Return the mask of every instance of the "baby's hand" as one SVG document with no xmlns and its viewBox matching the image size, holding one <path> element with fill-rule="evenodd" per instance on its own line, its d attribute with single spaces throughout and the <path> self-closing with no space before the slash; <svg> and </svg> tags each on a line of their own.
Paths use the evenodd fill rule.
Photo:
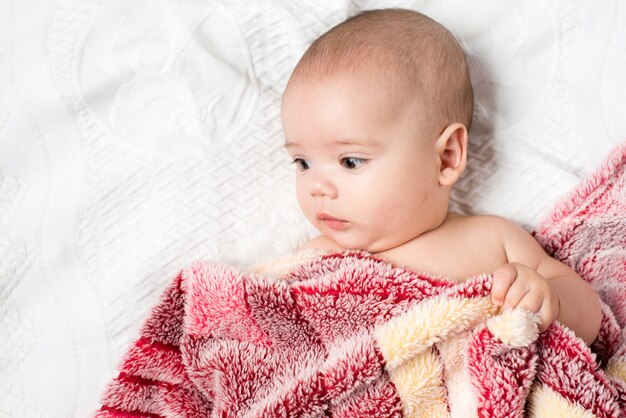
<svg viewBox="0 0 626 418">
<path fill-rule="evenodd" d="M 546 279 L 534 270 L 522 264 L 513 262 L 502 266 L 494 271 L 491 296 L 494 303 L 505 308 L 521 307 L 531 312 L 539 313 L 540 318 L 539 331 L 543 333 L 559 314 L 560 303 L 558 295 L 554 289 Z"/>
</svg>

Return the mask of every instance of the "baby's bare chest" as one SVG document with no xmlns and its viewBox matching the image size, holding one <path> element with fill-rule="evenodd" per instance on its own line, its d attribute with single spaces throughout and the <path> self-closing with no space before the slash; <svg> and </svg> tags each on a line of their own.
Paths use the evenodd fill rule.
<svg viewBox="0 0 626 418">
<path fill-rule="evenodd" d="M 424 272 L 434 275 L 443 276 L 460 281 L 482 273 L 491 273 L 499 267 L 507 263 L 506 254 L 503 246 L 498 242 L 494 240 L 466 239 L 462 238 L 428 242 L 417 245 L 406 245 L 382 252 L 375 255 L 397 266 L 405 267 L 415 271 Z"/>
</svg>

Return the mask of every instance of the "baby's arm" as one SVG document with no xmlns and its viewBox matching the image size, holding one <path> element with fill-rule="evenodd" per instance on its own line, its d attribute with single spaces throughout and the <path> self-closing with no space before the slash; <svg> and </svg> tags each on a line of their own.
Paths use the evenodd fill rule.
<svg viewBox="0 0 626 418">
<path fill-rule="evenodd" d="M 493 301 L 505 307 L 522 307 L 541 315 L 540 331 L 544 331 L 554 319 L 571 329 L 589 345 L 595 340 L 599 331 L 602 316 L 599 299 L 592 287 L 575 272 L 564 264 L 548 256 L 534 238 L 519 225 L 499 217 L 493 217 L 492 221 L 500 232 L 508 263 L 495 271 L 492 292 Z"/>
</svg>

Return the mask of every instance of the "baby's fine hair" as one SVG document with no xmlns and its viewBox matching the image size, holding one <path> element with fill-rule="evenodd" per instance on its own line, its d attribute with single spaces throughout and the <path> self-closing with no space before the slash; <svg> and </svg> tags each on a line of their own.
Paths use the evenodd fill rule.
<svg viewBox="0 0 626 418">
<path fill-rule="evenodd" d="M 321 77 L 339 72 L 365 70 L 382 71 L 382 75 L 405 94 L 419 99 L 426 107 L 429 118 L 441 129 L 455 122 L 463 123 L 469 131 L 472 122 L 473 106 L 473 92 L 466 60 L 463 51 L 454 37 L 446 28 L 432 19 L 418 12 L 404 9 L 379 9 L 364 11 L 338 24 L 316 39 L 307 50 L 296 66 L 290 80 L 301 77 Z"/>
</svg>

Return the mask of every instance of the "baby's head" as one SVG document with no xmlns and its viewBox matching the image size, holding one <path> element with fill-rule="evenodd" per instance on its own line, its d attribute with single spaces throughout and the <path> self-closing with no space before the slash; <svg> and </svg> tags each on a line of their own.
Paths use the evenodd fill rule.
<svg viewBox="0 0 626 418">
<path fill-rule="evenodd" d="M 473 96 L 464 55 L 453 36 L 442 26 L 424 15 L 408 10 L 388 9 L 364 12 L 332 28 L 311 45 L 294 69 L 283 96 L 282 118 L 287 148 L 297 166 L 296 186 L 300 207 L 311 223 L 322 233 L 344 248 L 367 250 L 374 253 L 393 248 L 439 226 L 447 215 L 451 187 L 464 170 L 466 160 L 467 130 L 471 124 Z"/>
</svg>

